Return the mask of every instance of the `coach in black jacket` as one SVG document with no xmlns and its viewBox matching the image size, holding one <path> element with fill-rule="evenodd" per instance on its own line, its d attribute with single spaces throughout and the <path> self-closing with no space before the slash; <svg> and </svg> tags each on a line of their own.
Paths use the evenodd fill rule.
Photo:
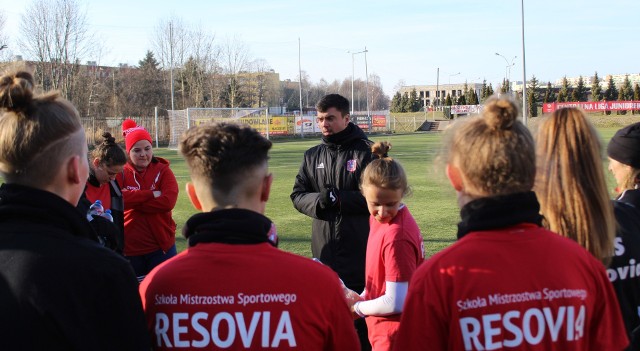
<svg viewBox="0 0 640 351">
<path fill-rule="evenodd" d="M 300 212 L 313 218 L 312 229 L 312 255 L 335 270 L 348 288 L 361 293 L 364 288 L 366 246 L 369 232 L 369 214 L 365 200 L 359 189 L 360 176 L 363 170 L 371 160 L 372 156 L 370 148 L 372 143 L 358 126 L 350 122 L 349 100 L 337 94 L 331 94 L 322 98 L 316 106 L 317 112 L 317 122 L 322 132 L 322 143 L 306 151 L 291 194 L 294 207 Z M 364 341 L 361 337 L 361 343 L 368 342 L 365 334 Z M 365 332 L 359 327 L 359 332 Z"/>
</svg>

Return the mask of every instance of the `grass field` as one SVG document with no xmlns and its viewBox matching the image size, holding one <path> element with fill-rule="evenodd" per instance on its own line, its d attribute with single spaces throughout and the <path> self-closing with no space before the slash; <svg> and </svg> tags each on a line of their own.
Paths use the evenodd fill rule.
<svg viewBox="0 0 640 351">
<path fill-rule="evenodd" d="M 390 154 L 405 167 L 413 193 L 404 200 L 421 229 L 425 242 L 427 257 L 454 243 L 459 213 L 455 198 L 455 193 L 446 179 L 442 167 L 435 165 L 434 160 L 440 149 L 442 135 L 431 133 L 414 133 L 416 134 L 372 136 L 373 141 L 388 140 L 394 145 Z M 319 142 L 318 137 L 305 140 L 287 141 L 275 141 L 271 153 L 270 168 L 275 177 L 270 199 L 267 206 L 266 215 L 274 221 L 277 226 L 281 249 L 305 256 L 310 256 L 311 219 L 293 208 L 289 196 L 305 150 Z M 177 177 L 181 191 L 174 212 L 174 219 L 178 225 L 177 240 L 178 251 L 185 249 L 185 241 L 181 233 L 182 224 L 195 212 L 183 190 L 189 175 L 184 162 L 176 150 L 158 149 L 155 154 L 170 160 L 172 169 Z M 619 127 L 598 129 L 604 146 Z M 609 176 L 609 185 L 613 185 L 613 179 Z"/>
</svg>

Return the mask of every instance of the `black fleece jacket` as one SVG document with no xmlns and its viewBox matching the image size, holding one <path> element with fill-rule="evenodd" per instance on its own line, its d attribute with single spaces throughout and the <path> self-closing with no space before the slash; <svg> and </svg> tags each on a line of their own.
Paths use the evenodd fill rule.
<svg viewBox="0 0 640 351">
<path fill-rule="evenodd" d="M 306 151 L 290 197 L 295 208 L 302 213 L 313 218 L 312 229 L 312 255 L 336 271 L 349 289 L 360 291 L 364 288 L 366 246 L 369 232 L 369 214 L 365 200 L 359 189 L 359 184 L 362 172 L 372 159 L 371 146 L 372 142 L 368 140 L 363 131 L 350 122 L 345 130 L 322 139 L 322 143 Z M 320 204 L 320 192 L 327 187 L 337 189 L 339 203 L 329 208 L 323 208 Z"/>
<path fill-rule="evenodd" d="M 67 201 L 50 192 L 13 184 L 5 184 L 0 187 L 0 312 L 0 331 L 3 349 L 20 350 L 149 350 L 149 341 L 141 301 L 137 291 L 137 281 L 129 264 L 125 259 L 100 245 L 87 220 Z"/>
</svg>

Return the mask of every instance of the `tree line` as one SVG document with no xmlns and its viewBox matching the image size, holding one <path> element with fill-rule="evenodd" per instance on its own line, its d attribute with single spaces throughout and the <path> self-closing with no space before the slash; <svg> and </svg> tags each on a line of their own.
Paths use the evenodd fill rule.
<svg viewBox="0 0 640 351">
<path fill-rule="evenodd" d="M 540 102 L 545 103 L 560 102 L 613 101 L 636 101 L 640 100 L 640 87 L 637 82 L 633 87 L 627 74 L 624 80 L 620 87 L 617 87 L 611 75 L 607 82 L 606 88 L 603 90 L 601 86 L 602 80 L 599 78 L 597 70 L 592 78 L 590 87 L 587 86 L 582 76 L 580 76 L 575 87 L 571 87 L 566 76 L 563 77 L 560 88 L 554 88 L 548 81 L 546 88 L 541 88 L 537 79 L 533 76 L 527 85 L 528 99 L 528 111 L 532 117 L 537 116 L 537 107 Z M 615 113 L 624 115 L 628 111 L 618 111 Z M 604 113 L 610 114 L 611 110 Z M 635 114 L 636 110 L 631 112 Z"/>
<path fill-rule="evenodd" d="M 439 97 L 434 100 L 435 106 L 469 105 L 476 105 L 484 102 L 489 97 L 493 95 L 494 91 L 491 83 L 487 84 L 486 80 L 483 80 L 480 97 L 473 88 L 469 88 L 468 84 L 465 82 L 461 95 L 452 97 L 448 91 L 443 102 Z M 424 108 L 418 96 L 417 90 L 415 88 L 410 91 L 402 94 L 398 91 L 391 100 L 390 111 L 395 113 L 402 112 L 417 112 Z M 504 84 L 503 84 L 503 86 L 509 86 Z"/>
<path fill-rule="evenodd" d="M 0 11 L 0 47 L 11 40 L 11 45 L 24 55 L 23 59 L 34 71 L 39 87 L 44 90 L 59 90 L 62 96 L 74 103 L 83 117 L 136 116 L 152 115 L 155 106 L 165 109 L 184 109 L 190 107 L 280 107 L 289 111 L 311 108 L 326 93 L 337 93 L 351 97 L 351 77 L 330 82 L 323 79 L 316 83 L 311 82 L 305 71 L 301 72 L 301 82 L 280 81 L 279 75 L 264 59 L 251 57 L 247 45 L 236 37 L 219 39 L 201 28 L 192 26 L 177 17 L 159 20 L 146 55 L 140 58 L 136 66 L 121 65 L 114 67 L 101 65 L 99 58 L 104 56 L 105 51 L 96 33 L 91 32 L 86 13 L 86 7 L 78 0 L 32 0 L 21 17 L 18 38 L 9 38 L 4 34 L 5 16 Z M 388 109 L 389 98 L 384 94 L 380 78 L 370 73 L 368 85 L 361 79 L 353 79 L 354 110 L 366 110 L 367 88 L 370 108 L 374 110 Z M 0 52 L 0 62 L 5 65 L 10 64 L 8 49 Z"/>
</svg>

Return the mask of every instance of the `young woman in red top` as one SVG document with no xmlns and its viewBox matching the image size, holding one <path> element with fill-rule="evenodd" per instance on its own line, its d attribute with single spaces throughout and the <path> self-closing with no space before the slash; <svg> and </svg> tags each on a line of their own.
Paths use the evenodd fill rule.
<svg viewBox="0 0 640 351">
<path fill-rule="evenodd" d="M 354 303 L 352 309 L 361 317 L 366 317 L 369 340 L 374 350 L 378 351 L 391 349 L 399 326 L 400 316 L 411 276 L 424 258 L 423 240 L 418 226 L 408 209 L 402 202 L 403 197 L 409 192 L 409 188 L 406 175 L 401 165 L 386 154 L 392 145 L 387 142 L 377 142 L 372 147 L 372 153 L 378 157 L 366 167 L 362 176 L 361 187 L 370 215 L 370 230 L 366 254 L 365 279 L 365 289 L 361 296 L 362 300 Z"/>
<path fill-rule="evenodd" d="M 139 280 L 143 279 L 155 266 L 176 255 L 175 238 L 176 225 L 172 217 L 172 210 L 176 204 L 178 193 L 178 187 L 176 179 L 169 166 L 169 161 L 153 155 L 151 135 L 142 127 L 138 126 L 131 120 L 124 120 L 123 125 L 123 133 L 125 137 L 126 149 L 129 159 L 122 173 L 117 176 L 118 183 L 122 185 L 125 207 L 124 217 L 125 235 L 125 244 L 124 253 L 131 263 Z"/>
<path fill-rule="evenodd" d="M 107 131 L 102 134 L 103 139 L 90 153 L 89 161 L 90 171 L 84 192 L 78 204 L 78 208 L 83 213 L 87 213 L 89 208 L 96 200 L 100 200 L 105 210 L 110 210 L 114 224 L 108 223 L 108 219 L 92 217 L 91 224 L 105 246 L 121 254 L 124 248 L 124 208 L 122 192 L 116 180 L 116 176 L 122 172 L 127 161 L 127 157 L 124 151 L 116 142 L 114 137 Z"/>
<path fill-rule="evenodd" d="M 514 101 L 507 98 L 492 98 L 486 102 L 482 116 L 462 119 L 448 131 L 443 158 L 447 164 L 446 173 L 457 194 L 461 219 L 458 225 L 457 242 L 428 259 L 416 271 L 411 280 L 395 346 L 397 350 L 528 350 L 533 351 L 622 350 L 629 344 L 615 294 L 601 262 L 574 241 L 543 228 L 539 204 L 533 189 L 536 173 L 536 156 L 533 138 L 527 127 L 517 120 L 518 108 Z"/>
</svg>

